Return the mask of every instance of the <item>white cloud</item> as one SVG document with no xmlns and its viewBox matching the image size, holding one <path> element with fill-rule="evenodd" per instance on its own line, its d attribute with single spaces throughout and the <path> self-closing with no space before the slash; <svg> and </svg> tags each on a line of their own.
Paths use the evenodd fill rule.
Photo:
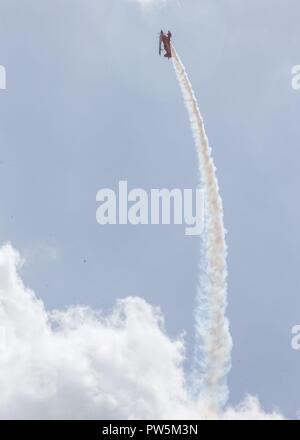
<svg viewBox="0 0 300 440">
<path fill-rule="evenodd" d="M 182 339 L 172 340 L 166 335 L 160 310 L 149 305 L 143 299 L 130 297 L 119 301 L 111 313 L 104 315 L 87 307 L 73 307 L 63 311 L 48 312 L 32 291 L 25 287 L 18 273 L 19 255 L 9 244 L 0 249 L 0 321 L 2 326 L 0 352 L 0 419 L 61 418 L 133 419 L 186 418 L 199 419 L 206 416 L 204 403 L 194 403 L 187 392 L 183 367 L 184 343 Z M 222 418 L 270 418 L 279 416 L 264 414 L 255 398 L 250 398 L 238 409 L 227 409 Z"/>
<path fill-rule="evenodd" d="M 230 407 L 226 409 L 223 415 L 223 419 L 230 420 L 234 419 L 235 420 L 279 420 L 284 418 L 280 415 L 279 412 L 274 410 L 271 414 L 267 414 L 267 413 L 263 411 L 259 402 L 258 398 L 253 396 L 247 396 L 245 400 L 235 408 Z"/>
</svg>

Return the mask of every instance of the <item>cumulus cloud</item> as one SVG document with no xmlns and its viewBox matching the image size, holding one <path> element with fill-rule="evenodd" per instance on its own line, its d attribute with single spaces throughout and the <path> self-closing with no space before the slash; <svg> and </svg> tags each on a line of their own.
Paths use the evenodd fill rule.
<svg viewBox="0 0 300 440">
<path fill-rule="evenodd" d="M 8 244 L 0 249 L 0 318 L 1 326 L 0 363 L 0 419 L 7 419 L 161 419 L 166 418 L 175 419 L 186 418 L 197 419 L 206 418 L 205 402 L 195 402 L 188 394 L 183 366 L 184 354 L 184 342 L 181 337 L 172 341 L 165 332 L 163 317 L 159 309 L 151 306 L 142 299 L 130 297 L 119 301 L 108 315 L 87 307 L 77 306 L 63 310 L 47 311 L 42 301 L 29 289 L 25 287 L 17 271 L 21 260 L 19 254 Z M 228 408 L 220 418 L 279 418 L 278 414 L 264 414 L 255 398 L 248 398 L 238 409 Z"/>
<path fill-rule="evenodd" d="M 271 414 L 266 413 L 262 408 L 257 397 L 251 396 L 247 396 L 244 401 L 235 408 L 229 407 L 224 411 L 222 418 L 226 420 L 233 420 L 231 419 L 238 420 L 282 420 L 283 416 L 279 412 L 274 410 Z"/>
</svg>

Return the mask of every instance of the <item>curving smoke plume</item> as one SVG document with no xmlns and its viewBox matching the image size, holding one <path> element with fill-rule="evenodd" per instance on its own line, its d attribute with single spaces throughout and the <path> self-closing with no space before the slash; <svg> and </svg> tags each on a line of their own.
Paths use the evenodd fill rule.
<svg viewBox="0 0 300 440">
<path fill-rule="evenodd" d="M 149 305 L 141 298 L 131 297 L 118 301 L 111 313 L 106 314 L 88 307 L 76 306 L 62 310 L 48 311 L 35 293 L 25 286 L 19 274 L 20 257 L 10 244 L 0 248 L 0 419 L 204 419 L 213 417 L 223 419 L 282 419 L 278 413 L 266 414 L 255 397 L 248 397 L 236 408 L 229 407 L 221 410 L 227 396 L 226 376 L 230 367 L 231 338 L 225 314 L 226 308 L 226 248 L 224 233 L 222 204 L 219 194 L 214 166 L 203 123 L 192 88 L 179 57 L 173 49 L 175 67 L 188 111 L 200 161 L 201 183 L 206 192 L 206 234 L 204 244 L 204 261 L 196 316 L 197 334 L 201 347 L 202 357 L 198 357 L 202 373 L 200 377 L 200 391 L 196 399 L 189 393 L 184 368 L 184 343 L 183 339 L 170 340 L 164 329 L 164 320 L 160 310 Z"/>
<path fill-rule="evenodd" d="M 226 249 L 222 202 L 219 192 L 218 182 L 216 177 L 215 168 L 207 138 L 202 117 L 199 110 L 196 98 L 184 67 L 174 47 L 172 47 L 173 63 L 183 95 L 185 104 L 187 108 L 199 159 L 199 167 L 201 179 L 201 184 L 205 192 L 206 209 L 206 222 L 204 238 L 204 259 L 202 268 L 204 276 L 201 277 L 196 314 L 196 336 L 202 352 L 197 354 L 196 358 L 201 367 L 200 386 L 200 395 L 202 400 L 206 400 L 209 411 L 217 415 L 222 405 L 226 402 L 228 393 L 226 382 L 226 377 L 230 367 L 230 359 L 232 344 L 228 321 L 225 316 L 227 301 L 227 289 L 226 278 L 227 274 L 226 259 Z"/>
</svg>

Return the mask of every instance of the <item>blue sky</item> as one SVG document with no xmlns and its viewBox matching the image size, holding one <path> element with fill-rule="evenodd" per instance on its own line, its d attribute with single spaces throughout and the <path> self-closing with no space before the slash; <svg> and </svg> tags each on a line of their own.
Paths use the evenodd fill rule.
<svg viewBox="0 0 300 440">
<path fill-rule="evenodd" d="M 300 245 L 298 191 L 300 93 L 291 88 L 291 70 L 293 65 L 300 64 L 298 19 L 300 6 L 296 0 L 270 0 L 241 2 L 237 0 L 182 0 L 153 5 L 145 10 L 133 1 L 117 0 L 32 1 L 0 0 L 0 62 L 7 70 L 7 90 L 0 92 L 0 197 L 1 201 L 0 232 L 1 244 L 10 241 L 25 258 L 21 276 L 51 310 L 79 303 L 109 311 L 118 298 L 136 295 L 161 308 L 165 317 L 168 335 L 175 338 L 185 330 L 189 355 L 193 342 L 193 311 L 198 278 L 199 239 L 185 236 L 183 226 L 99 226 L 96 222 L 96 193 L 101 187 L 117 188 L 119 180 L 127 179 L 131 188 L 195 188 L 197 184 L 197 162 L 187 117 L 171 63 L 158 57 L 158 33 L 161 28 L 172 30 L 176 47 L 188 71 L 201 108 L 216 164 L 224 206 L 229 252 L 229 315 L 234 345 L 232 370 L 229 377 L 230 403 L 237 404 L 247 392 L 258 396 L 267 411 L 276 406 L 287 416 L 294 417 L 300 408 L 298 371 L 300 364 L 300 354 L 291 348 L 291 328 L 300 321 L 299 249 Z"/>
</svg>

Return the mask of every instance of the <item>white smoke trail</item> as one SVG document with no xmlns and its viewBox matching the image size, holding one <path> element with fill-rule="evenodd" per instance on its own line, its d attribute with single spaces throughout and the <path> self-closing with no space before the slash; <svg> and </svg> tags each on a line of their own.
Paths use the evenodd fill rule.
<svg viewBox="0 0 300 440">
<path fill-rule="evenodd" d="M 197 101 L 185 69 L 174 47 L 172 47 L 174 66 L 188 112 L 199 159 L 199 168 L 201 179 L 201 184 L 205 192 L 206 210 L 206 224 L 204 238 L 204 251 L 205 261 L 202 267 L 204 276 L 201 276 L 196 313 L 196 336 L 201 352 L 201 357 L 197 352 L 198 365 L 201 369 L 201 375 L 199 381 L 200 390 L 199 398 L 205 401 L 212 417 L 217 416 L 221 408 L 226 402 L 228 395 L 226 380 L 230 367 L 232 342 L 230 334 L 228 321 L 225 315 L 227 304 L 227 285 L 226 280 L 227 274 L 226 257 L 227 253 L 223 220 L 223 213 L 222 202 L 219 192 L 218 182 L 216 177 L 215 168 L 207 138 L 202 117 L 198 107 Z"/>
</svg>

